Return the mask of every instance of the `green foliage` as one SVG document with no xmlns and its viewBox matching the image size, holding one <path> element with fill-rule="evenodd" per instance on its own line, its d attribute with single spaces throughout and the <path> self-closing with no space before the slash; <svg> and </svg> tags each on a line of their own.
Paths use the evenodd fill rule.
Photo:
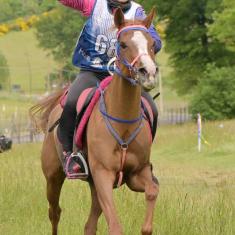
<svg viewBox="0 0 235 235">
<path fill-rule="evenodd" d="M 39 0 L 35 1 L 29 0 L 0 0 L 0 22 L 3 22 L 8 21 L 14 19 L 18 17 L 27 16 L 29 15 L 41 13 L 41 12 L 50 10 L 55 7 L 56 1 L 54 0 Z"/>
<path fill-rule="evenodd" d="M 235 118 L 235 67 L 231 67 L 217 68 L 214 66 L 209 66 L 203 77 L 200 81 L 196 90 L 192 98 L 191 105 L 191 109 L 194 116 L 198 113 L 201 113 L 203 118 L 208 120 L 212 120 L 230 118 Z"/>
<path fill-rule="evenodd" d="M 166 0 L 166 1 L 157 1 L 161 17 L 168 19 L 168 23 L 166 31 L 166 51 L 170 53 L 170 61 L 174 68 L 171 78 L 172 78 L 172 83 L 176 89 L 180 94 L 190 93 L 197 84 L 200 78 L 205 70 L 208 63 L 214 63 L 218 66 L 225 66 L 232 63 L 234 56 L 234 54 L 228 51 L 223 43 L 214 38 L 208 37 L 208 28 L 207 26 L 213 23 L 213 19 L 212 15 L 214 11 L 220 7 L 221 0 L 200 0 L 196 1 L 192 0 Z"/>
<path fill-rule="evenodd" d="M 36 28 L 37 31 L 36 34 L 39 41 L 39 46 L 51 52 L 55 59 L 57 61 L 64 65 L 68 63 L 68 60 L 71 60 L 72 53 L 78 36 L 84 22 L 82 17 L 77 11 L 73 11 L 64 7 L 60 7 L 48 16 L 43 18 L 37 23 Z"/>
<path fill-rule="evenodd" d="M 17 0 L 11 0 L 7 1 L 3 0 L 0 0 L 0 4 L 1 8 L 0 13 L 0 22 L 3 22 L 12 19 L 13 17 L 15 18 L 22 15 L 23 13 L 22 5 L 21 1 Z"/>
<path fill-rule="evenodd" d="M 56 1 L 54 0 L 38 0 L 38 4 L 39 6 L 40 12 L 50 11 L 51 10 L 55 7 Z"/>
<path fill-rule="evenodd" d="M 231 30 L 234 28 L 235 22 L 235 1 L 225 0 L 223 0 L 222 7 L 222 11 L 213 13 L 213 17 L 215 22 L 209 27 L 210 33 L 213 36 L 226 45 L 229 50 L 231 50 L 235 51 L 235 30 Z"/>
<path fill-rule="evenodd" d="M 0 87 L 6 87 L 6 83 L 9 76 L 9 70 L 8 66 L 7 61 L 3 54 L 0 51 Z"/>
<path fill-rule="evenodd" d="M 147 0 L 149 1 L 143 0 L 136 0 L 136 2 L 137 2 L 143 6 L 146 12 L 146 13 L 150 13 L 148 12 L 153 8 L 151 7 L 156 6 L 156 0 Z"/>
</svg>

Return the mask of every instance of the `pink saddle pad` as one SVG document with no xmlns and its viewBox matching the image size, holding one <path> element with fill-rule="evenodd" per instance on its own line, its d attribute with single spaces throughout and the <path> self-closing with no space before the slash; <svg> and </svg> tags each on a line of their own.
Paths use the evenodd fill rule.
<svg viewBox="0 0 235 235">
<path fill-rule="evenodd" d="M 83 149 L 83 138 L 86 127 L 87 124 L 94 107 L 99 100 L 100 96 L 100 91 L 101 90 L 97 89 L 94 94 L 79 124 L 76 130 L 75 138 L 75 142 L 76 144 L 79 149 Z M 86 88 L 79 97 L 76 108 L 78 114 L 79 113 L 83 107 L 85 101 L 93 88 Z M 153 120 L 153 113 L 151 107 L 148 102 L 144 97 L 142 97 L 142 101 L 148 112 L 150 117 L 150 122 L 154 121 Z M 100 83 L 100 88 L 103 90 L 109 85 L 113 77 L 109 76 Z M 67 98 L 68 88 L 63 95 L 60 100 L 61 107 L 63 108 L 65 104 Z M 152 143 L 151 127 L 149 126 L 150 139 Z"/>
<path fill-rule="evenodd" d="M 92 112 L 94 107 L 99 100 L 100 96 L 100 91 L 101 90 L 97 89 L 91 100 L 77 128 L 75 136 L 75 142 L 77 146 L 79 149 L 83 149 L 83 136 L 87 123 Z M 100 83 L 100 87 L 102 90 L 104 89 L 108 86 L 112 79 L 112 77 L 110 76 L 106 78 Z M 78 99 L 77 111 L 81 110 L 81 106 L 82 107 L 79 103 L 79 101 Z M 85 90 L 84 97 L 88 97 L 87 96 L 89 93 L 90 92 Z M 81 97 L 81 104 L 83 98 L 83 104 L 84 102 L 84 98 Z"/>
</svg>

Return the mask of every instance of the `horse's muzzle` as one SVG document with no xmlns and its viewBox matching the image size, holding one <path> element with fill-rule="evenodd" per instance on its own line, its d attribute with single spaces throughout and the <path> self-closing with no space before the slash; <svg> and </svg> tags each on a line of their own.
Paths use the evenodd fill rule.
<svg viewBox="0 0 235 235">
<path fill-rule="evenodd" d="M 138 79 L 142 87 L 146 90 L 151 90 L 155 87 L 157 83 L 158 77 L 159 71 L 158 73 L 158 69 L 156 66 L 156 70 L 154 74 L 149 74 L 146 70 L 146 69 L 142 67 L 143 68 L 138 69 Z"/>
</svg>

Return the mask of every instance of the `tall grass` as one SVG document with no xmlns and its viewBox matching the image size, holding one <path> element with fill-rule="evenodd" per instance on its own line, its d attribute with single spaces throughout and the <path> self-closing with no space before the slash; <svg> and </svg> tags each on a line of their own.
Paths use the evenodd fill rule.
<svg viewBox="0 0 235 235">
<path fill-rule="evenodd" d="M 196 137 L 194 131 L 195 125 L 160 127 L 157 142 L 154 146 L 152 158 L 156 175 L 159 177 L 161 186 L 154 219 L 154 235 L 235 235 L 235 180 L 235 161 L 233 153 L 235 152 L 234 135 L 235 121 L 224 122 L 224 130 L 217 126 L 221 123 L 208 123 L 204 127 L 206 137 L 212 146 L 205 146 L 201 154 L 196 152 Z M 47 215 L 48 206 L 45 195 L 45 181 L 40 168 L 40 150 L 41 144 L 31 144 L 27 145 L 15 145 L 13 149 L 0 155 L 0 234 L 13 235 L 26 235 L 30 234 L 45 235 L 50 234 L 50 224 Z M 60 234 L 67 235 L 83 234 L 83 228 L 89 212 L 90 202 L 90 194 L 88 184 L 78 181 L 67 181 L 64 184 L 61 196 L 62 215 L 59 227 Z M 140 229 L 144 218 L 145 206 L 144 195 L 132 192 L 125 187 L 114 191 L 116 205 L 121 222 L 124 228 L 125 234 L 130 235 L 140 234 Z M 107 227 L 103 215 L 99 222 L 98 235 L 107 235 Z"/>
</svg>

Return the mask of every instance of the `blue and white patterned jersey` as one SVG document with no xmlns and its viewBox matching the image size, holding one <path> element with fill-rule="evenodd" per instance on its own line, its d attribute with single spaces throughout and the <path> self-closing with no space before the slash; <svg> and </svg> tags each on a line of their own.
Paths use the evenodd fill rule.
<svg viewBox="0 0 235 235">
<path fill-rule="evenodd" d="M 106 0 L 96 0 L 96 2 L 91 15 L 88 19 L 81 33 L 76 46 L 73 57 L 73 63 L 74 65 L 83 69 L 94 70 L 96 71 L 107 72 L 107 65 L 110 59 L 115 56 L 115 50 L 117 41 L 116 36 L 117 30 L 114 25 L 114 18 L 113 14 L 109 11 Z M 125 14 L 125 19 L 134 19 L 136 14 L 136 10 L 141 7 L 138 3 L 132 2 L 132 6 Z M 108 68 L 112 71 L 113 67 Z"/>
</svg>

